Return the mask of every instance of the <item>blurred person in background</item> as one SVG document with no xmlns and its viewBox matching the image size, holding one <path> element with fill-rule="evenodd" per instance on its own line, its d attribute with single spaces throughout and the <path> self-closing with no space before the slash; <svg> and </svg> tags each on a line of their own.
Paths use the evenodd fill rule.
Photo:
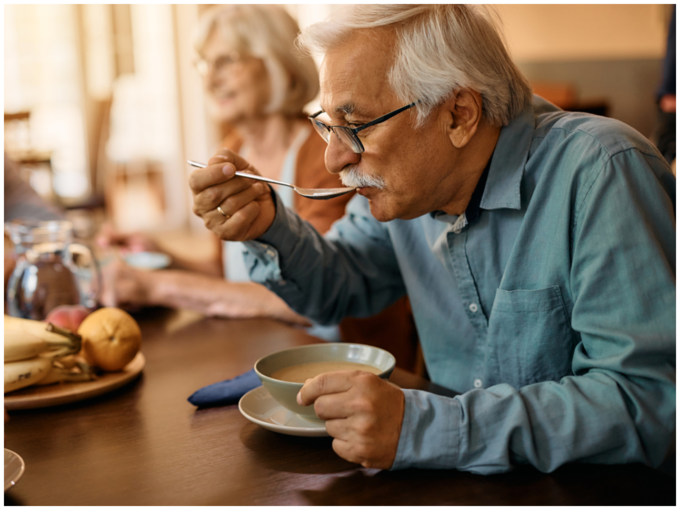
<svg viewBox="0 0 680 510">
<path fill-rule="evenodd" d="M 676 6 L 673 6 L 672 14 L 667 37 L 667 49 L 663 64 L 661 82 L 657 94 L 658 115 L 655 131 L 651 138 L 659 150 L 672 167 L 675 174 L 676 144 Z"/>
<path fill-rule="evenodd" d="M 196 67 L 202 77 L 214 113 L 223 124 L 226 135 L 223 145 L 254 162 L 262 175 L 307 188 L 332 188 L 342 186 L 340 178 L 326 171 L 324 162 L 325 142 L 314 132 L 302 108 L 315 98 L 319 90 L 318 73 L 312 57 L 300 55 L 293 46 L 299 26 L 282 7 L 258 5 L 227 5 L 210 8 L 200 19 L 194 42 L 197 55 Z M 265 317 L 305 326 L 311 325 L 308 320 L 294 312 L 277 296 L 262 285 L 251 282 L 243 260 L 243 245 L 238 242 L 223 242 L 214 237 L 219 246 L 217 258 L 199 263 L 175 259 L 172 266 L 180 270 L 140 271 L 117 261 L 104 269 L 103 304 L 107 306 L 141 306 L 158 305 L 196 310 L 206 315 L 233 318 Z M 342 326 L 343 340 L 381 345 L 386 348 L 399 342 L 415 344 L 415 331 L 408 302 L 404 298 L 376 319 L 349 319 Z M 298 195 L 290 188 L 278 187 L 277 192 L 285 204 L 322 233 L 326 232 L 334 221 L 343 216 L 350 194 L 326 201 L 309 200 Z M 116 245 L 131 251 L 163 251 L 150 237 L 140 233 L 120 234 L 108 228 L 101 232 L 97 242 L 104 247 Z M 339 339 L 336 327 L 314 327 L 309 333 L 331 340 Z M 222 207 L 228 213 L 232 207 L 227 204 Z M 257 183 L 256 188 L 265 188 L 267 184 Z"/>
</svg>

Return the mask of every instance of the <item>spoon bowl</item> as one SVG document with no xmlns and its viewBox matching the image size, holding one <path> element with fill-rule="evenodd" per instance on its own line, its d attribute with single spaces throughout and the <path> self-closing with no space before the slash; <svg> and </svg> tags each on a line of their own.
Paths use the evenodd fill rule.
<svg viewBox="0 0 680 510">
<path fill-rule="evenodd" d="M 298 194 L 306 198 L 318 200 L 325 200 L 340 196 L 356 190 L 356 188 L 347 187 L 335 188 L 323 188 L 319 189 L 311 188 L 303 188 L 287 183 L 263 177 L 258 175 L 237 171 L 234 175 L 241 177 L 290 187 Z M 204 168 L 208 165 L 198 162 L 192 160 L 188 160 L 187 163 L 192 166 L 198 168 Z"/>
</svg>

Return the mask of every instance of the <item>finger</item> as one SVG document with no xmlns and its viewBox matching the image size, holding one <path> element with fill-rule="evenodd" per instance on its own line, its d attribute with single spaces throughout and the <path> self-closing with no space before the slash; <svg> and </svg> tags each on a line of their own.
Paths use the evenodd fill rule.
<svg viewBox="0 0 680 510">
<path fill-rule="evenodd" d="M 239 193 L 253 186 L 255 182 L 245 178 L 235 178 L 224 183 L 209 187 L 194 195 L 194 201 L 193 210 L 194 214 L 202 217 L 206 213 L 215 209 L 231 196 Z M 264 188 L 258 187 L 254 190 L 261 190 Z"/>
<path fill-rule="evenodd" d="M 222 239 L 226 239 L 232 241 L 240 241 L 250 239 L 249 234 L 251 228 L 260 213 L 260 205 L 256 202 L 251 202 L 236 212 L 227 220 L 218 212 L 222 219 L 220 223 L 210 224 L 206 221 L 206 226 L 215 233 Z"/>
<path fill-rule="evenodd" d="M 361 464 L 364 460 L 363 458 L 358 455 L 355 450 L 354 446 L 351 441 L 346 440 L 338 438 L 335 438 L 332 443 L 332 447 L 336 454 L 347 461 L 352 462 L 357 464 Z"/>
<path fill-rule="evenodd" d="M 323 420 L 328 420 L 343 419 L 352 415 L 353 411 L 349 395 L 346 391 L 339 393 L 326 394 L 318 396 L 314 402 L 314 410 L 318 417 Z"/>
<path fill-rule="evenodd" d="M 207 228 L 211 230 L 218 228 L 234 217 L 238 217 L 233 222 L 229 224 L 230 232 L 234 232 L 244 230 L 239 225 L 239 221 L 246 221 L 246 225 L 250 225 L 252 219 L 250 214 L 238 214 L 241 210 L 245 208 L 250 204 L 255 203 L 260 194 L 260 186 L 255 187 L 249 185 L 246 189 L 228 197 L 216 205 L 211 209 L 201 215 Z"/>
<path fill-rule="evenodd" d="M 297 400 L 298 404 L 305 406 L 313 403 L 320 395 L 343 392 L 349 390 L 352 386 L 352 377 L 356 375 L 359 371 L 341 371 L 337 372 L 329 372 L 318 375 L 305 383 L 297 396 Z"/>
<path fill-rule="evenodd" d="M 346 441 L 350 438 L 349 421 L 343 418 L 341 419 L 331 419 L 325 420 L 325 426 L 326 430 L 331 437 L 345 441 Z"/>
<path fill-rule="evenodd" d="M 372 440 L 368 442 L 354 437 L 350 437 L 346 439 L 342 438 L 335 438 L 332 443 L 333 450 L 342 458 L 350 462 L 361 464 L 363 468 L 378 469 L 390 469 L 394 462 L 394 455 L 387 452 Z"/>
<path fill-rule="evenodd" d="M 250 185 L 242 191 L 228 197 L 221 203 L 219 205 L 223 212 L 227 215 L 227 219 L 249 203 L 255 200 L 265 193 L 269 193 L 270 189 L 268 185 L 262 182 L 257 182 Z"/>
<path fill-rule="evenodd" d="M 234 165 L 236 169 L 240 171 L 247 170 L 253 170 L 253 172 L 259 175 L 250 164 L 250 163 L 238 154 L 227 148 L 220 148 L 213 157 L 208 160 L 208 165 L 230 163 Z"/>
<path fill-rule="evenodd" d="M 207 189 L 222 183 L 226 182 L 234 177 L 237 168 L 231 162 L 223 162 L 210 165 L 204 168 L 194 170 L 190 175 L 189 180 L 189 186 L 195 196 Z"/>
<path fill-rule="evenodd" d="M 97 237 L 97 241 L 101 246 L 106 247 L 117 244 L 126 239 L 128 235 L 119 233 L 111 228 L 100 231 Z"/>
<path fill-rule="evenodd" d="M 226 181 L 230 179 L 234 176 L 235 171 L 247 171 L 259 175 L 259 173 L 251 166 L 249 162 L 231 150 L 222 148 L 208 161 L 208 166 L 202 169 L 197 169 L 192 172 L 190 176 L 189 183 L 193 193 L 197 193 L 209 187 Z"/>
</svg>

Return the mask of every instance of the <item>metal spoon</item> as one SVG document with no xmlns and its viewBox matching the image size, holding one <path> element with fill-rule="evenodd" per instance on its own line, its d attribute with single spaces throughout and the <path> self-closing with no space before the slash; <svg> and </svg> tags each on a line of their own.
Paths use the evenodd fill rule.
<svg viewBox="0 0 680 510">
<path fill-rule="evenodd" d="M 343 195 L 353 191 L 357 188 L 344 187 L 340 188 L 314 189 L 301 188 L 291 184 L 275 180 L 252 174 L 236 171 L 235 175 L 240 177 L 282 185 L 292 188 L 295 192 L 302 196 L 310 199 L 325 200 Z M 194 167 L 200 168 L 204 168 L 208 165 L 191 160 L 187 160 L 188 164 Z"/>
</svg>

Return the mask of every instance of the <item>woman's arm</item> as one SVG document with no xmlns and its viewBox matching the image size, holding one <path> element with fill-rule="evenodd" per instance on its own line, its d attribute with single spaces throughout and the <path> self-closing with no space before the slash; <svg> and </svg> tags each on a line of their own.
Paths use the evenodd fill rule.
<svg viewBox="0 0 680 510">
<path fill-rule="evenodd" d="M 248 282 L 242 283 L 230 282 L 210 276 L 178 270 L 144 271 L 132 268 L 117 260 L 103 270 L 104 288 L 101 301 L 106 306 L 130 307 L 149 306 L 163 306 L 193 310 L 208 316 L 231 318 L 269 318 L 303 326 L 311 325 L 305 318 L 292 311 L 283 300 L 261 285 Z"/>
<path fill-rule="evenodd" d="M 132 253 L 145 251 L 166 253 L 172 257 L 171 268 L 192 271 L 200 273 L 222 277 L 223 273 L 221 260 L 216 246 L 214 251 L 215 257 L 204 260 L 196 260 L 182 257 L 172 251 L 166 250 L 158 243 L 154 239 L 151 235 L 142 232 L 124 233 L 117 232 L 110 223 L 106 223 L 101 228 L 96 237 L 96 242 L 99 247 L 106 250 L 114 248 L 118 248 L 123 253 Z"/>
</svg>

